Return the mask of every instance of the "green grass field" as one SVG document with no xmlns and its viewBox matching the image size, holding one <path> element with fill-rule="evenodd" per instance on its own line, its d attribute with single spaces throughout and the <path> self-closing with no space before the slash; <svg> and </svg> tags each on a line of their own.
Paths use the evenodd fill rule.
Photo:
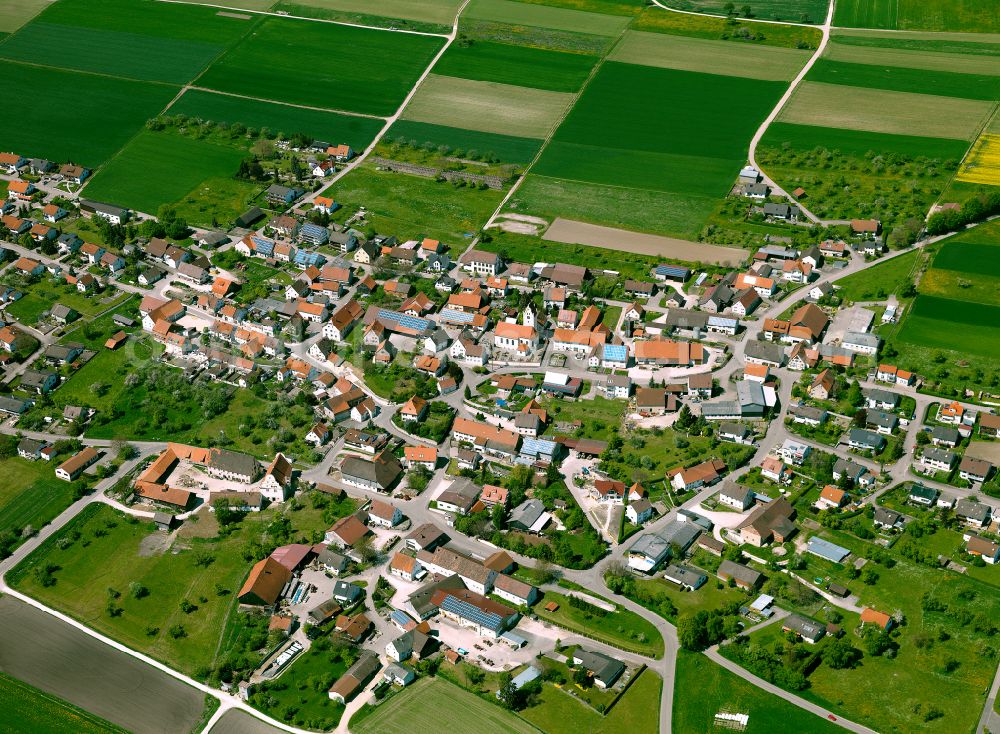
<svg viewBox="0 0 1000 734">
<path fill-rule="evenodd" d="M 1000 47 L 980 44 L 964 44 L 959 51 L 937 51 L 879 47 L 868 43 L 874 39 L 852 36 L 835 36 L 823 58 L 827 60 L 866 64 L 879 67 L 884 66 L 972 74 L 1000 75 Z M 928 45 L 933 42 L 922 42 Z"/>
<path fill-rule="evenodd" d="M 445 25 L 451 25 L 461 4 L 460 0 L 382 0 L 374 5 L 367 0 L 296 0 L 298 4 L 348 13 L 375 14 L 394 19 L 400 19 Z"/>
<path fill-rule="evenodd" d="M 387 133 L 387 139 L 392 140 L 400 138 L 415 141 L 419 144 L 430 143 L 433 147 L 444 145 L 467 152 L 473 150 L 483 153 L 490 153 L 502 162 L 526 164 L 531 161 L 541 147 L 541 139 L 518 137 L 419 122 L 408 120 L 398 120 Z"/>
<path fill-rule="evenodd" d="M 266 128 L 289 135 L 301 133 L 332 143 L 347 143 L 358 151 L 365 149 L 381 129 L 383 124 L 380 120 L 290 106 L 283 104 L 245 99 L 190 88 L 170 106 L 167 114 L 183 114 L 217 122 L 241 123 L 249 127 Z"/>
<path fill-rule="evenodd" d="M 894 134 L 973 140 L 993 108 L 994 102 L 822 83 L 807 80 L 797 89 L 778 118 L 784 122 Z"/>
<path fill-rule="evenodd" d="M 23 528 L 30 526 L 37 531 L 67 508 L 74 500 L 72 484 L 54 477 L 55 463 L 39 460 L 34 462 L 15 456 L 0 461 L 0 473 L 4 478 L 0 491 L 0 531 L 12 530 L 19 533 Z"/>
<path fill-rule="evenodd" d="M 532 214 L 553 215 L 636 230 L 688 237 L 698 234 L 718 202 L 728 190 L 746 154 L 746 148 L 754 130 L 780 95 L 782 83 L 607 61 L 600 69 L 542 154 L 531 176 L 517 192 L 510 209 Z M 732 104 L 743 107 L 741 115 L 732 115 Z"/>
<path fill-rule="evenodd" d="M 84 317 L 90 317 L 126 300 L 128 295 L 112 290 L 99 296 L 81 294 L 74 287 L 53 279 L 44 278 L 26 287 L 20 286 L 25 296 L 7 306 L 6 311 L 21 322 L 33 326 L 40 315 L 58 302 L 74 309 Z"/>
<path fill-rule="evenodd" d="M 689 71 L 776 81 L 791 81 L 809 58 L 809 52 L 804 50 L 749 44 L 736 44 L 729 42 L 658 33 L 628 31 L 609 57 L 613 61 Z"/>
<path fill-rule="evenodd" d="M 522 185 L 508 203 L 505 211 L 553 218 L 559 216 L 591 223 L 657 234 L 685 237 L 694 237 L 717 204 L 717 198 L 703 195 L 682 195 L 674 193 L 626 187 L 602 185 L 529 174 Z"/>
<path fill-rule="evenodd" d="M 1000 76 L 962 73 L 895 66 L 877 66 L 865 63 L 856 63 L 819 59 L 809 73 L 809 79 L 813 82 L 898 91 L 979 100 L 994 100 L 1000 97 Z"/>
<path fill-rule="evenodd" d="M 564 8 L 551 7 L 541 4 L 516 2 L 512 0 L 471 0 L 462 16 L 477 20 L 507 24 L 515 26 L 523 25 L 563 31 L 599 35 L 614 36 L 627 27 L 630 19 L 626 17 Z"/>
<path fill-rule="evenodd" d="M 213 516 L 198 517 L 171 552 L 149 538 L 156 532 L 151 523 L 131 522 L 127 516 L 103 504 L 91 505 L 53 538 L 19 565 L 8 579 L 16 588 L 80 620 L 94 628 L 189 675 L 205 669 L 227 651 L 219 647 L 228 620 L 235 606 L 235 596 L 252 565 L 243 558 L 244 544 L 258 537 L 270 521 L 282 513 L 282 509 L 271 509 L 245 518 L 235 532 L 226 537 L 215 537 L 213 532 L 202 532 L 199 523 L 214 523 Z M 288 511 L 297 537 L 309 538 L 313 532 L 326 527 L 320 512 L 304 508 L 295 513 Z M 55 584 L 45 587 L 33 570 L 45 564 L 55 564 Z M 116 617 L 106 611 L 110 587 L 122 595 L 115 600 L 122 610 Z M 145 586 L 149 593 L 136 599 L 128 589 L 133 581 Z M 198 608 L 186 613 L 180 609 L 180 602 L 186 599 Z M 175 625 L 182 625 L 184 634 L 176 637 L 168 631 Z M 67 538 L 69 542 L 55 543 L 59 538 Z"/>
<path fill-rule="evenodd" d="M 752 23 L 735 19 L 723 19 L 702 15 L 667 12 L 655 7 L 647 7 L 631 25 L 631 30 L 655 32 L 699 38 L 728 41 L 736 45 L 752 44 L 793 48 L 817 48 L 821 40 L 821 34 L 818 29 L 802 26 Z"/>
<path fill-rule="evenodd" d="M 285 718 L 285 712 L 294 710 L 292 717 L 284 720 L 291 724 L 316 730 L 329 730 L 337 725 L 345 708 L 343 704 L 330 699 L 327 692 L 334 682 L 345 672 L 349 665 L 339 654 L 323 644 L 329 640 L 323 640 L 299 656 L 277 681 L 267 682 L 256 688 L 250 699 L 251 704 L 266 714 L 280 720 Z"/>
<path fill-rule="evenodd" d="M 221 226 L 226 226 L 249 208 L 264 186 L 228 177 L 211 177 L 202 181 L 179 200 L 174 203 L 178 216 L 185 219 L 192 224 L 210 227 L 214 218 Z"/>
<path fill-rule="evenodd" d="M 0 117 L 0 134 L 5 146 L 26 156 L 45 157 L 55 161 L 74 161 L 91 168 L 98 166 L 120 149 L 143 125 L 146 120 L 157 115 L 177 92 L 169 86 L 106 78 L 85 74 L 0 61 L 0 76 L 5 79 L 5 89 L 14 99 L 33 99 L 32 104 L 20 106 L 16 113 Z"/>
<path fill-rule="evenodd" d="M 659 729 L 659 702 L 663 680 L 647 668 L 607 714 L 603 716 L 566 693 L 549 684 L 544 684 L 539 704 L 527 708 L 520 712 L 520 716 L 537 726 L 547 734 L 617 734 L 624 732 L 639 734 L 655 734 Z"/>
<path fill-rule="evenodd" d="M 540 730 L 498 706 L 488 702 L 439 677 L 422 678 L 381 705 L 357 724 L 352 722 L 351 731 L 357 734 L 405 734 L 443 729 L 455 732 L 475 731 L 481 734 L 540 734 Z"/>
<path fill-rule="evenodd" d="M 8 732 L 45 732 L 49 734 L 126 734 L 125 730 L 63 700 L 0 672 L 0 695 L 5 703 L 0 730 Z"/>
<path fill-rule="evenodd" d="M 230 177 L 235 175 L 240 161 L 247 155 L 237 147 L 221 145 L 172 134 L 143 131 L 131 141 L 110 161 L 97 174 L 87 188 L 88 194 L 98 200 L 120 205 L 144 212 L 155 213 L 162 204 L 173 203 L 179 200 L 208 179 Z M 192 224 L 210 225 L 214 211 Z M 225 215 L 217 218 L 228 220 L 233 217 Z"/>
<path fill-rule="evenodd" d="M 40 64 L 148 81 L 159 81 L 180 84 L 191 81 L 227 48 L 246 34 L 257 21 L 222 16 L 214 9 L 188 5 L 165 4 L 151 1 L 99 0 L 83 3 L 64 0 L 50 5 L 37 18 L 0 44 L 0 56 Z"/>
<path fill-rule="evenodd" d="M 824 21 L 827 13 L 827 4 L 821 0 L 762 0 L 751 5 L 754 18 L 810 23 L 820 23 Z M 668 0 L 665 4 L 676 9 L 719 15 L 727 14 L 726 0 Z"/>
<path fill-rule="evenodd" d="M 471 80 L 432 74 L 427 77 L 404 111 L 404 119 L 427 123 L 520 137 L 545 138 L 573 101 L 573 95 L 565 92 L 556 92 L 493 82 Z"/>
<path fill-rule="evenodd" d="M 943 138 L 890 134 L 778 122 L 774 122 L 768 128 L 761 144 L 779 147 L 786 144 L 796 150 L 805 151 L 820 147 L 845 153 L 862 156 L 870 152 L 878 154 L 895 153 L 912 156 L 920 156 L 930 159 L 950 160 L 959 161 L 964 155 L 969 146 L 968 141 Z"/>
<path fill-rule="evenodd" d="M 898 334 L 898 340 L 920 346 L 943 349 L 995 358 L 1000 356 L 1000 343 L 997 339 L 997 326 L 1000 322 L 1000 306 L 993 306 L 921 294 L 915 300 L 909 314 L 905 317 Z"/>
<path fill-rule="evenodd" d="M 389 116 L 394 112 L 442 44 L 441 38 L 270 17 L 214 64 L 197 80 L 200 87 L 314 107 Z"/>
<path fill-rule="evenodd" d="M 439 75 L 522 86 L 558 92 L 578 92 L 598 59 L 594 55 L 576 54 L 518 45 L 473 40 L 469 45 L 452 45 L 435 66 L 434 73 Z"/>
<path fill-rule="evenodd" d="M 834 284 L 840 297 L 852 301 L 880 300 L 907 284 L 913 281 L 914 268 L 921 253 L 915 250 L 838 280 Z"/>
<path fill-rule="evenodd" d="M 749 720 L 745 734 L 796 734 L 803 732 L 818 734 L 834 734 L 841 731 L 839 727 L 751 684 L 702 655 L 681 650 L 678 654 L 673 714 L 673 729 L 686 734 L 717 734 L 720 730 L 715 721 L 715 715 L 721 711 L 749 714 Z M 689 695 L 689 691 L 698 691 L 700 695 Z"/>
<path fill-rule="evenodd" d="M 367 221 L 379 232 L 392 232 L 406 238 L 432 237 L 456 246 L 461 246 L 465 234 L 477 232 L 484 224 L 502 199 L 503 193 L 492 189 L 480 190 L 469 187 L 457 188 L 451 184 L 405 174 L 379 171 L 367 165 L 352 171 L 326 192 L 347 208 L 363 204 L 368 210 Z"/>
<path fill-rule="evenodd" d="M 967 0 L 957 3 L 946 0 L 841 0 L 836 6 L 834 24 L 838 26 L 865 28 L 934 31 L 955 31 L 979 33 L 1000 33 L 1000 18 L 996 12 L 995 3 L 990 0 Z"/>
<path fill-rule="evenodd" d="M 543 598 L 533 610 L 540 618 L 575 632 L 579 632 L 624 649 L 641 654 L 658 658 L 663 655 L 663 639 L 654 625 L 631 611 L 621 608 L 613 612 L 593 615 L 588 611 L 571 606 L 567 596 L 553 592 L 545 592 Z M 549 612 L 543 608 L 548 602 L 555 602 L 560 606 L 556 612 Z M 560 419 L 568 419 L 565 415 Z"/>
<path fill-rule="evenodd" d="M 1000 34 L 971 33 L 931 33 L 849 29 L 839 29 L 834 31 L 832 36 L 835 46 L 849 45 L 873 49 L 917 52 L 920 57 L 929 53 L 942 54 L 966 54 L 995 57 L 1000 55 Z"/>
</svg>

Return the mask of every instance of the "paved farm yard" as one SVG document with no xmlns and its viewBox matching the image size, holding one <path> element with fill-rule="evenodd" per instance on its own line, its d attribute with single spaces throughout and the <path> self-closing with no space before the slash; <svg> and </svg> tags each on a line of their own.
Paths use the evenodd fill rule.
<svg viewBox="0 0 1000 734">
<path fill-rule="evenodd" d="M 422 678 L 411 686 L 394 696 L 350 730 L 356 734 L 412 734 L 416 732 L 444 731 L 456 734 L 475 731 L 481 734 L 539 734 L 539 730 L 510 713 L 440 678 Z"/>
</svg>

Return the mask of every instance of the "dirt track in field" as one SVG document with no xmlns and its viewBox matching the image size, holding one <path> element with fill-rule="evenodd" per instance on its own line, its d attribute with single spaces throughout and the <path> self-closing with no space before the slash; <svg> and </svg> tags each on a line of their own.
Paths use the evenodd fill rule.
<svg viewBox="0 0 1000 734">
<path fill-rule="evenodd" d="M 0 601 L 0 670 L 137 734 L 173 734 L 190 731 L 200 718 L 204 707 L 204 696 L 198 691 L 141 662 L 94 639 L 65 623 L 11 597 L 2 597 Z"/>
<path fill-rule="evenodd" d="M 747 250 L 701 243 L 662 236 L 638 233 L 620 229 L 589 224 L 572 220 L 557 218 L 544 234 L 543 239 L 570 244 L 581 244 L 651 256 L 668 258 L 691 262 L 737 265 L 745 261 L 749 254 Z"/>
</svg>

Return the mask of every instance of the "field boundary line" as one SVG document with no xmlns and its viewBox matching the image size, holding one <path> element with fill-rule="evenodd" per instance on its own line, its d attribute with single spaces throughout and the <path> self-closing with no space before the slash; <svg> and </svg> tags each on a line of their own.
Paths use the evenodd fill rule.
<svg viewBox="0 0 1000 734">
<path fill-rule="evenodd" d="M 748 149 L 748 162 L 761 173 L 763 181 L 771 187 L 776 195 L 783 196 L 796 204 L 805 216 L 812 222 L 822 224 L 821 220 L 776 183 L 773 179 L 766 174 L 756 160 L 756 149 L 768 129 L 778 116 L 815 63 L 823 55 L 830 38 L 830 30 L 835 8 L 835 0 L 829 0 L 827 16 L 823 25 L 819 27 L 822 35 L 821 41 L 816 50 L 792 81 L 771 112 L 761 124 L 751 139 Z M 659 4 L 657 0 L 652 1 Z"/>
<path fill-rule="evenodd" d="M 147 80 L 138 78 L 88 70 L 82 70 L 73 68 L 23 60 L 6 57 L 0 57 L 0 61 L 44 69 L 48 69 L 68 73 L 85 75 L 144 84 L 148 84 L 171 87 L 183 87 L 185 83 L 177 82 L 170 82 L 159 80 Z"/>
<path fill-rule="evenodd" d="M 393 28 L 388 28 L 321 18 L 313 18 L 264 10 L 254 10 L 211 3 L 193 2 L 189 0 L 157 0 L 155 1 L 169 4 L 190 5 L 248 14 L 324 23 L 373 30 L 414 35 L 448 38 L 448 34 Z"/>
<path fill-rule="evenodd" d="M 491 227 L 503 209 L 526 178 L 533 167 L 538 162 L 558 130 L 575 107 L 597 74 L 620 43 L 631 25 L 631 21 L 623 28 L 607 50 L 594 65 L 587 77 L 576 93 L 573 101 L 553 123 L 548 134 L 542 139 L 542 143 L 534 156 L 508 191 L 492 214 L 483 226 L 484 229 Z M 472 239 L 466 252 L 472 250 L 480 240 L 481 233 Z"/>
<path fill-rule="evenodd" d="M 306 105 L 235 93 L 222 91 L 206 87 L 202 87 L 195 84 L 185 85 L 184 91 L 191 90 L 216 94 L 253 101 L 277 104 L 298 109 L 337 114 L 370 119 L 383 120 L 388 119 L 383 116 L 338 109 Z"/>
<path fill-rule="evenodd" d="M 992 125 L 993 121 L 1000 118 L 1000 102 L 996 102 L 994 106 L 993 112 L 986 116 L 976 135 L 972 138 L 965 152 L 959 162 L 954 173 L 948 181 L 948 188 L 943 189 L 936 199 L 932 202 L 928 211 L 925 216 L 925 220 L 929 218 L 933 212 L 935 207 L 939 204 L 942 196 L 956 181 L 964 166 L 965 162 L 975 148 L 979 140 Z"/>
<path fill-rule="evenodd" d="M 747 18 L 740 16 L 729 16 L 710 13 L 683 10 L 671 7 L 658 0 L 651 0 L 653 5 L 667 11 L 687 15 L 701 16 L 721 19 L 726 20 L 734 20 L 769 24 L 794 26 L 808 28 L 820 29 L 821 25 L 817 24 L 754 18 Z"/>
</svg>

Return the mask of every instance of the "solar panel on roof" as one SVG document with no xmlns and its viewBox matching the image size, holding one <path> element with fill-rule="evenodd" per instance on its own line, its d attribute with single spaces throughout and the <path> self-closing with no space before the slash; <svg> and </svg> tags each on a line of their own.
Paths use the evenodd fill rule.
<svg viewBox="0 0 1000 734">
<path fill-rule="evenodd" d="M 473 605 L 449 595 L 445 597 L 441 604 L 441 608 L 448 612 L 457 614 L 482 626 L 495 630 L 500 628 L 503 620 L 500 616 L 494 613 L 484 611 Z"/>
<path fill-rule="evenodd" d="M 457 324 L 471 323 L 475 316 L 475 314 L 451 309 L 443 309 L 440 313 L 441 318 Z"/>
<path fill-rule="evenodd" d="M 405 328 L 420 331 L 426 330 L 430 326 L 431 322 L 426 319 L 415 317 L 386 309 L 380 309 L 378 312 L 378 319 L 387 321 L 394 322 Z"/>
<path fill-rule="evenodd" d="M 607 344 L 604 347 L 604 357 L 608 359 L 623 360 L 627 358 L 627 349 L 625 345 Z"/>
<path fill-rule="evenodd" d="M 666 265 L 659 265 L 656 269 L 656 273 L 667 275 L 685 276 L 690 273 L 690 269 L 682 266 Z"/>
</svg>

